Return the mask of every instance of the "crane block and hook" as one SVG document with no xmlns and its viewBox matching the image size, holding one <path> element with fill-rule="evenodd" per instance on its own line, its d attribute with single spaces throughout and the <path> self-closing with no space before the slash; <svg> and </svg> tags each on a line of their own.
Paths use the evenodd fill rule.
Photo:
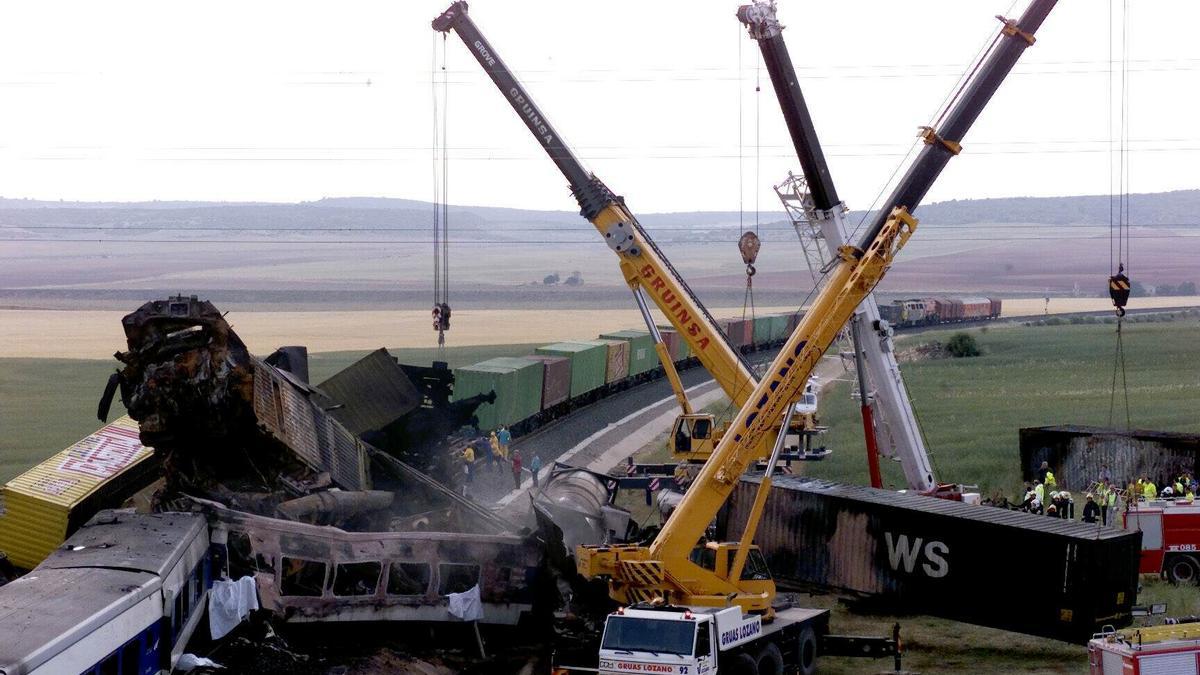
<svg viewBox="0 0 1200 675">
<path fill-rule="evenodd" d="M 747 278 L 753 277 L 756 272 L 754 265 L 761 246 L 761 240 L 753 231 L 745 231 L 738 240 L 738 247 L 746 267 Z"/>
<path fill-rule="evenodd" d="M 1124 272 L 1124 265 L 1120 264 L 1118 268 L 1118 273 L 1109 277 L 1109 293 L 1114 305 L 1117 317 L 1124 317 L 1126 313 L 1125 307 L 1129 298 L 1131 285 L 1128 277 Z"/>
</svg>

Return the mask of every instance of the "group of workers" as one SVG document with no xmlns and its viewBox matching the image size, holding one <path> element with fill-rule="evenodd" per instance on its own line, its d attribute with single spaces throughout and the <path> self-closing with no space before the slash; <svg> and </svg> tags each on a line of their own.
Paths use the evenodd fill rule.
<svg viewBox="0 0 1200 675">
<path fill-rule="evenodd" d="M 1191 502 L 1199 486 L 1190 475 L 1184 474 L 1163 483 L 1160 491 L 1159 485 L 1144 476 L 1130 482 L 1124 492 L 1113 482 L 1108 466 L 1104 465 L 1090 492 L 1085 493 L 1086 502 L 1082 512 L 1082 521 L 1086 523 L 1114 524 L 1119 504 L 1138 499 L 1174 499 Z M 1045 460 L 1041 465 L 1034 480 L 1025 484 L 1025 494 L 1020 509 L 1027 512 L 1073 520 L 1075 516 L 1075 503 L 1070 491 L 1058 489 L 1056 477 Z"/>
<path fill-rule="evenodd" d="M 485 436 L 480 436 L 466 445 L 461 452 L 461 459 L 463 464 L 464 482 L 463 490 L 465 496 L 467 484 L 472 483 L 478 468 L 485 465 L 493 472 L 500 472 L 505 464 L 509 465 L 516 489 L 520 488 L 523 463 L 521 452 L 517 449 L 510 449 L 512 436 L 510 430 L 504 425 Z M 528 469 L 532 475 L 534 488 L 539 486 L 539 473 L 542 467 L 540 455 L 534 452 Z"/>
<path fill-rule="evenodd" d="M 1186 501 L 1193 501 L 1196 492 L 1200 484 L 1188 474 L 1183 473 L 1173 479 L 1157 484 L 1144 476 L 1130 482 L 1127 488 L 1129 493 L 1144 499 L 1164 499 Z"/>
</svg>

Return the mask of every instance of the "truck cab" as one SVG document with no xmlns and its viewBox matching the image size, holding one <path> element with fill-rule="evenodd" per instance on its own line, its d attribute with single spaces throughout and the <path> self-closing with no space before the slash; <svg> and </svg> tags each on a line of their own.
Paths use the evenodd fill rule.
<svg viewBox="0 0 1200 675">
<path fill-rule="evenodd" d="M 674 606 L 641 604 L 617 610 L 608 616 L 601 642 L 597 672 L 603 675 L 638 673 L 660 673 L 676 675 L 781 675 L 787 667 L 806 675 L 815 671 L 819 636 L 827 633 L 828 612 L 824 610 L 784 609 L 768 624 L 759 614 L 745 614 L 737 607 Z"/>
<path fill-rule="evenodd" d="M 1137 501 L 1131 504 L 1125 515 L 1125 530 L 1141 530 L 1142 536 L 1139 570 L 1140 574 L 1159 574 L 1175 584 L 1200 584 L 1200 504 L 1185 500 L 1154 499 Z"/>
<path fill-rule="evenodd" d="M 716 672 L 716 640 L 714 615 L 700 608 L 634 609 L 623 608 L 608 616 L 606 621 L 599 656 L 599 670 L 600 674 L 637 673 L 677 673 L 683 675 Z M 740 609 L 732 608 L 734 612 L 741 616 Z"/>
</svg>

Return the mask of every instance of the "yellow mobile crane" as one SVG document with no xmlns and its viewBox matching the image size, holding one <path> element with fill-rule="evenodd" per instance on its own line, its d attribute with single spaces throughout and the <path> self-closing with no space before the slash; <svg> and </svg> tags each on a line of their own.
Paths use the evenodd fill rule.
<svg viewBox="0 0 1200 675">
<path fill-rule="evenodd" d="M 704 534 L 742 475 L 759 456 L 771 430 L 789 425 L 794 406 L 817 362 L 860 303 L 877 284 L 918 225 L 907 208 L 919 202 L 950 159 L 960 152 L 962 138 L 1018 59 L 1058 0 L 1033 0 L 1019 21 L 1006 19 L 991 46 L 934 127 L 923 129 L 924 146 L 857 245 L 844 244 L 815 302 L 751 392 L 671 517 L 650 545 L 581 546 L 576 549 L 576 568 L 584 578 L 607 578 L 612 599 L 633 606 L 608 616 L 599 652 L 599 672 L 723 672 L 750 673 L 781 672 L 786 662 L 809 674 L 815 670 L 818 630 L 823 632 L 828 620 L 826 611 L 790 609 L 776 614 L 776 586 L 752 541 L 770 489 L 771 475 L 782 446 L 782 434 L 776 439 L 740 542 L 704 542 Z M 432 22 L 435 30 L 457 32 L 570 181 L 584 213 L 625 257 L 636 260 L 648 252 L 634 237 L 634 220 L 621 201 L 593 176 L 586 174 L 466 14 L 466 2 L 457 2 Z"/>
<path fill-rule="evenodd" d="M 672 452 L 676 461 L 704 462 L 724 431 L 716 427 L 713 415 L 693 410 L 650 310 L 647 295 L 686 342 L 694 355 L 722 388 L 735 408 L 744 406 L 757 381 L 742 354 L 732 346 L 714 319 L 628 208 L 625 201 L 583 166 L 468 16 L 467 2 L 455 2 L 432 22 L 435 31 L 457 33 L 565 177 L 581 209 L 581 215 L 591 222 L 617 256 L 621 273 L 632 292 L 683 414 L 676 419 L 670 435 Z M 769 433 L 756 451 L 758 460 L 767 457 L 774 437 Z M 805 424 L 797 418 L 796 432 L 802 432 Z M 674 439 L 687 439 L 678 445 Z"/>
</svg>

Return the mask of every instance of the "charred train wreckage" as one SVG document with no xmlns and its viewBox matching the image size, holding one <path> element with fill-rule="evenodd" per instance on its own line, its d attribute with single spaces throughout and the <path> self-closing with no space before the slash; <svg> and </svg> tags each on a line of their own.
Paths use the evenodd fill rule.
<svg viewBox="0 0 1200 675">
<path fill-rule="evenodd" d="M 543 538 L 502 519 L 454 492 L 447 460 L 451 432 L 471 423 L 475 408 L 489 398 L 485 395 L 450 403 L 452 377 L 445 367 L 424 368 L 401 365 L 381 348 L 316 387 L 308 382 L 307 355 L 303 347 L 283 347 L 264 359 L 255 358 L 212 303 L 183 295 L 148 303 L 122 319 L 129 349 L 115 355 L 125 366 L 111 377 L 97 412 L 103 420 L 116 394 L 140 426 L 141 440 L 162 456 L 164 481 L 153 497 L 154 509 L 199 511 L 207 516 L 215 545 L 224 547 L 230 577 L 254 576 L 265 608 L 287 622 L 348 621 L 456 621 L 447 611 L 447 595 L 479 587 L 484 623 L 512 625 L 534 609 L 545 548 Z"/>
</svg>

